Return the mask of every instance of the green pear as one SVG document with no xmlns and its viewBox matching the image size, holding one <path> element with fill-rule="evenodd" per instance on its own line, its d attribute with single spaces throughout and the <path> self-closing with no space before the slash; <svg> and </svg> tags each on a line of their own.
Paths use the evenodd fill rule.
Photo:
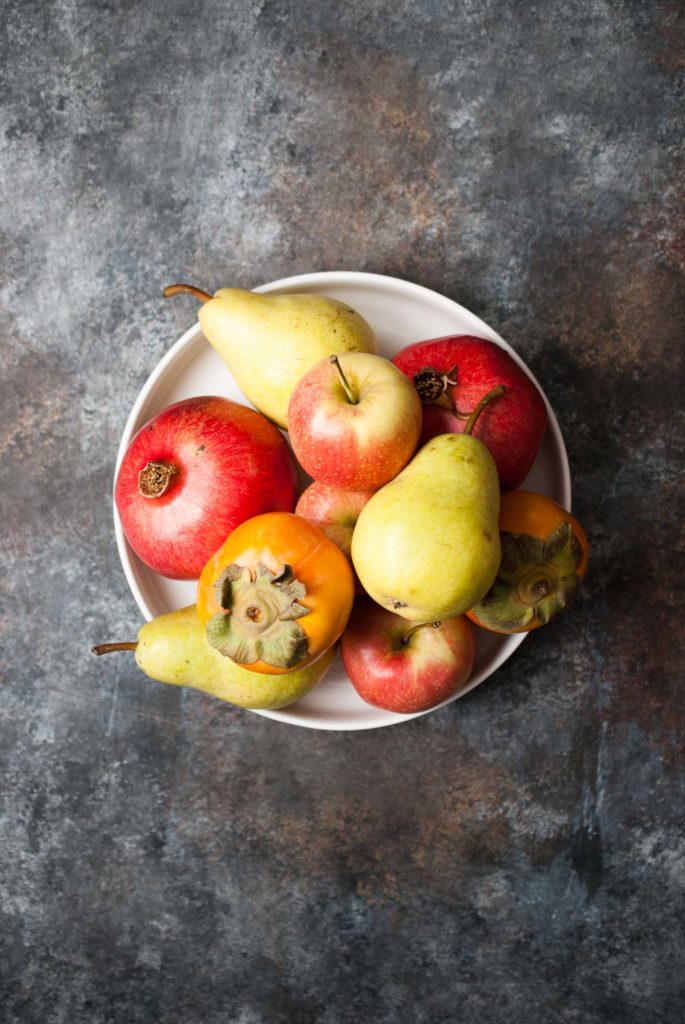
<svg viewBox="0 0 685 1024">
<path fill-rule="evenodd" d="M 379 604 L 412 621 L 442 620 L 458 616 L 472 608 L 489 590 L 500 566 L 500 538 L 498 526 L 500 498 L 498 473 L 491 452 L 470 432 L 484 405 L 504 392 L 501 386 L 485 396 L 471 414 L 463 434 L 452 433 L 433 437 L 414 457 L 401 473 L 372 496 L 360 513 L 352 538 L 352 559 L 363 588 Z"/>
<path fill-rule="evenodd" d="M 194 688 L 210 694 L 223 701 L 248 708 L 277 709 L 293 703 L 312 689 L 326 674 L 334 655 L 333 647 L 315 662 L 301 669 L 276 675 L 253 672 L 237 665 L 208 644 L 194 604 L 183 609 L 162 615 L 143 625 L 139 630 L 137 642 L 105 644 L 92 648 L 95 654 L 104 654 L 116 650 L 134 650 L 136 662 L 143 672 L 151 678 L 164 683 Z"/>
<path fill-rule="evenodd" d="M 203 302 L 197 315 L 205 337 L 221 355 L 243 393 L 256 408 L 282 428 L 287 428 L 287 412 L 290 396 L 297 382 L 314 364 L 331 355 L 352 351 L 376 353 L 373 330 L 362 316 L 343 302 L 328 297 L 311 294 L 263 294 L 236 288 L 219 289 L 213 297 L 189 285 L 170 285 L 164 292 L 166 297 L 188 291 Z"/>
</svg>

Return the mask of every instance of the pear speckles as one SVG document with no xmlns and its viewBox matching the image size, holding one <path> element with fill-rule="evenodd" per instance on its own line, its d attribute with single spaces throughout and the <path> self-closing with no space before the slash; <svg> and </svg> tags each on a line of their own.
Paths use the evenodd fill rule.
<svg viewBox="0 0 685 1024">
<path fill-rule="evenodd" d="M 483 597 L 495 579 L 500 560 L 498 520 L 499 510 L 499 482 L 493 458 L 480 440 L 466 434 L 439 435 L 426 445 L 394 480 L 374 494 L 361 511 L 352 539 L 352 559 L 363 586 L 372 598 L 410 621 L 431 621 L 461 615 Z M 455 457 L 459 454 L 467 456 L 465 461 Z"/>
</svg>

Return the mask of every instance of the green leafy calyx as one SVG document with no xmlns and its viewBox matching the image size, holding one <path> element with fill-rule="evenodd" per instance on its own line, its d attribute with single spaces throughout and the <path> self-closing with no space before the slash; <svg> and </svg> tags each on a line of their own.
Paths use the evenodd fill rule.
<svg viewBox="0 0 685 1024">
<path fill-rule="evenodd" d="M 308 654 L 308 637 L 298 620 L 309 613 L 309 609 L 298 602 L 306 596 L 306 588 L 295 576 L 291 567 L 284 564 L 276 575 L 259 562 L 254 572 L 248 567 L 232 563 L 223 572 L 214 584 L 217 600 L 222 610 L 211 618 L 206 627 L 207 641 L 219 652 L 239 664 L 248 665 L 260 660 L 271 666 L 289 669 L 300 663 Z"/>
<path fill-rule="evenodd" d="M 499 571 L 493 586 L 473 611 L 479 622 L 496 631 L 513 632 L 545 624 L 567 605 L 577 593 L 580 580 L 578 572 L 582 559 L 582 548 L 570 524 L 562 522 L 545 542 L 528 534 L 501 533 L 502 556 Z"/>
</svg>

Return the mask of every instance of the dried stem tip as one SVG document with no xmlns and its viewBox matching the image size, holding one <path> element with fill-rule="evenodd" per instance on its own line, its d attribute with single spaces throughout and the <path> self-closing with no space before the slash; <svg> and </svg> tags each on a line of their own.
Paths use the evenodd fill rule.
<svg viewBox="0 0 685 1024">
<path fill-rule="evenodd" d="M 172 480 L 179 472 L 178 468 L 173 464 L 149 461 L 139 473 L 138 480 L 138 491 L 144 498 L 160 498 L 168 489 Z"/>
</svg>

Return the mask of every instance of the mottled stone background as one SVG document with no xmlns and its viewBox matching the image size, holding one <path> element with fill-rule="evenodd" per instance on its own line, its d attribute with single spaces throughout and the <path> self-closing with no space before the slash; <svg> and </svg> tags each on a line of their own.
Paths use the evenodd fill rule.
<svg viewBox="0 0 685 1024">
<path fill-rule="evenodd" d="M 681 4 L 630 0 L 411 2 L 404 0 L 61 2 L 2 0 L 0 57 L 2 473 L 1 1019 L 9 1024 L 366 1024 L 675 1022 L 682 1018 L 684 911 L 682 620 L 682 421 L 684 290 L 682 109 L 685 25 Z M 115 451 L 128 411 L 150 369 L 193 318 L 187 303 L 162 305 L 161 286 L 176 278 L 251 286 L 292 273 L 335 268 L 376 271 L 417 281 L 461 301 L 508 338 L 531 365 L 554 404 L 569 447 L 576 510 L 592 539 L 592 568 L 582 596 L 562 620 L 533 638 L 486 685 L 439 713 L 376 733 L 325 734 L 288 727 L 144 680 L 127 657 L 96 664 L 89 643 L 134 632 L 140 619 L 118 563 L 111 520 L 110 492 Z"/>
</svg>

